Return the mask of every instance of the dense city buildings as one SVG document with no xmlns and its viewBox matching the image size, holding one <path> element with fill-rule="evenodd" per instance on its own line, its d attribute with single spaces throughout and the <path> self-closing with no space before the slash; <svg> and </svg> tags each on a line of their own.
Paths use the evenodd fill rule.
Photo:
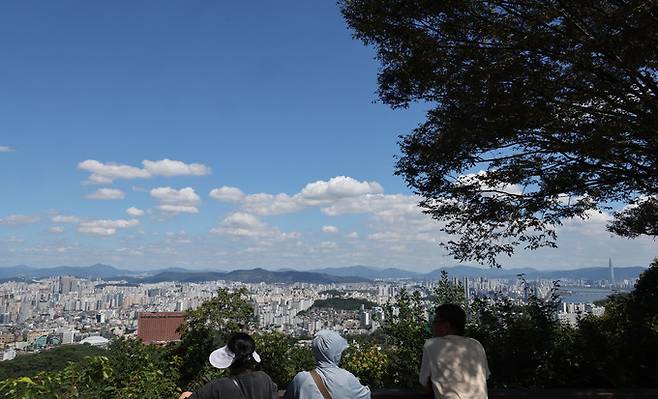
<svg viewBox="0 0 658 399">
<path fill-rule="evenodd" d="M 309 337 L 322 328 L 332 328 L 347 334 L 367 334 L 377 329 L 384 320 L 383 305 L 394 299 L 401 289 L 419 292 L 429 313 L 432 302 L 431 296 L 437 280 L 414 281 L 409 279 L 385 280 L 360 283 L 326 284 L 301 283 L 281 284 L 243 284 L 238 282 L 214 281 L 200 283 L 166 282 L 151 284 L 129 284 L 124 281 L 107 281 L 62 276 L 27 282 L 10 281 L 0 284 L 0 346 L 3 360 L 13 358 L 18 353 L 41 350 L 58 345 L 88 342 L 95 345 L 104 345 L 107 341 L 119 336 L 136 336 L 147 342 L 165 342 L 181 339 L 177 329 L 184 321 L 184 311 L 197 307 L 216 293 L 219 288 L 235 289 L 246 286 L 254 308 L 255 324 L 260 331 L 279 331 L 298 337 Z M 593 303 L 617 290 L 630 290 L 636 280 L 618 280 L 613 284 L 606 280 L 595 281 L 579 279 L 561 282 L 560 292 L 562 303 L 556 315 L 562 322 L 575 324 L 579 317 L 588 314 L 602 315 L 604 308 Z M 519 279 L 477 278 L 452 279 L 462 284 L 467 299 L 503 296 L 517 303 L 526 301 L 530 289 L 540 297 L 549 297 L 554 281 L 546 280 L 529 281 L 525 286 Z M 331 300 L 340 297 L 339 303 Z"/>
</svg>

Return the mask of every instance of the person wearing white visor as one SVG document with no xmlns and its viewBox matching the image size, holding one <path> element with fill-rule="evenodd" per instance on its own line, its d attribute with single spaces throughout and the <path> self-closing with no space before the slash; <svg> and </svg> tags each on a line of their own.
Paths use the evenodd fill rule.
<svg viewBox="0 0 658 399">
<path fill-rule="evenodd" d="M 260 357 L 255 350 L 256 346 L 252 337 L 245 333 L 237 333 L 231 336 L 226 345 L 212 352 L 209 357 L 210 364 L 219 369 L 229 369 L 230 376 L 213 380 L 194 392 L 183 392 L 178 399 L 276 399 L 278 391 L 277 386 L 265 372 L 253 370 L 260 361 Z"/>
</svg>

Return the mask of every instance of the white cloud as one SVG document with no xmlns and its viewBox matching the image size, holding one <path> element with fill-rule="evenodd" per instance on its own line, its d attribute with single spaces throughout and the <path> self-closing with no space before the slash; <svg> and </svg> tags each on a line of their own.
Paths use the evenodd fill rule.
<svg viewBox="0 0 658 399">
<path fill-rule="evenodd" d="M 195 214 L 199 212 L 198 208 L 196 206 L 180 205 L 167 204 L 163 204 L 158 206 L 158 207 L 163 213 L 176 214 L 182 213 Z"/>
<path fill-rule="evenodd" d="M 190 186 L 179 190 L 169 187 L 159 187 L 154 189 L 150 190 L 150 195 L 154 198 L 158 199 L 161 203 L 158 207 L 163 213 L 171 214 L 188 213 L 198 213 L 198 205 L 200 202 L 200 198 Z"/>
<path fill-rule="evenodd" d="M 14 149 L 8 146 L 0 146 L 0 153 L 13 152 L 14 150 Z"/>
<path fill-rule="evenodd" d="M 335 242 L 329 241 L 324 241 L 320 243 L 319 247 L 322 249 L 334 249 L 338 248 L 338 246 Z"/>
<path fill-rule="evenodd" d="M 586 235 L 586 236 L 599 235 L 609 235 L 610 233 L 606 231 L 606 226 L 612 219 L 611 215 L 602 211 L 601 212 L 594 210 L 589 210 L 585 212 L 585 218 L 583 219 L 577 217 L 569 219 L 565 219 L 561 225 L 557 227 L 557 231 L 571 231 Z"/>
<path fill-rule="evenodd" d="M 368 240 L 387 242 L 419 241 L 422 242 L 434 243 L 438 243 L 439 239 L 437 238 L 437 234 L 421 233 L 416 233 L 412 231 L 384 231 L 368 235 Z"/>
<path fill-rule="evenodd" d="M 51 221 L 55 223 L 78 223 L 82 220 L 79 217 L 75 216 L 60 215 L 56 215 L 52 217 L 51 216 Z"/>
<path fill-rule="evenodd" d="M 342 176 L 338 176 L 326 181 L 317 181 L 306 185 L 300 192 L 300 196 L 308 200 L 334 200 L 342 198 L 359 196 L 364 194 L 383 193 L 383 188 L 378 182 L 360 182 L 350 177 Z"/>
<path fill-rule="evenodd" d="M 36 223 L 40 220 L 40 217 L 36 215 L 28 215 L 12 214 L 0 219 L 0 225 L 9 226 L 18 226 Z"/>
<path fill-rule="evenodd" d="M 323 226 L 322 227 L 322 231 L 325 233 L 333 234 L 338 232 L 339 231 L 337 227 L 330 225 L 325 225 Z"/>
<path fill-rule="evenodd" d="M 134 207 L 130 207 L 126 209 L 126 212 L 129 216 L 134 217 L 139 217 L 144 215 L 144 211 L 138 208 Z"/>
<path fill-rule="evenodd" d="M 242 211 L 263 216 L 270 215 L 296 213 L 306 208 L 324 205 L 330 205 L 338 201 L 350 199 L 359 198 L 365 195 L 384 192 L 382 186 L 376 182 L 360 182 L 350 177 L 338 176 L 325 181 L 318 181 L 308 184 L 298 193 L 292 196 L 284 193 L 277 194 L 259 193 L 244 196 L 242 200 Z"/>
<path fill-rule="evenodd" d="M 125 196 L 124 192 L 118 189 L 108 188 L 101 188 L 90 194 L 86 196 L 87 199 L 102 200 L 116 200 L 123 199 Z"/>
<path fill-rule="evenodd" d="M 390 195 L 378 194 L 372 195 L 368 194 L 359 197 L 339 200 L 329 206 L 321 208 L 322 212 L 330 216 L 335 216 L 344 214 L 361 213 L 366 213 L 377 214 L 381 218 L 388 218 L 392 221 L 403 221 L 403 218 L 410 216 L 416 217 L 423 214 L 417 204 L 419 199 L 417 197 L 399 194 Z"/>
<path fill-rule="evenodd" d="M 211 230 L 211 233 L 218 234 L 225 234 L 237 236 L 243 236 L 254 237 L 267 235 L 268 229 L 267 225 L 255 216 L 254 215 L 242 212 L 236 212 L 223 219 L 219 226 Z"/>
<path fill-rule="evenodd" d="M 162 160 L 156 161 L 145 160 L 142 162 L 144 169 L 152 176 L 164 176 L 166 177 L 188 175 L 195 176 L 201 176 L 211 174 L 211 169 L 205 165 L 197 163 L 187 164 L 181 161 L 166 159 Z"/>
<path fill-rule="evenodd" d="M 510 195 L 520 195 L 523 191 L 520 185 L 512 184 L 500 184 L 496 186 L 491 186 L 487 180 L 487 171 L 481 170 L 480 172 L 463 175 L 458 177 L 457 182 L 459 185 L 466 186 L 471 186 L 479 190 L 484 191 L 483 196 L 494 197 L 500 197 Z"/>
<path fill-rule="evenodd" d="M 200 202 L 200 198 L 190 186 L 179 190 L 169 187 L 159 187 L 154 189 L 150 190 L 150 195 L 164 203 L 196 205 Z"/>
<path fill-rule="evenodd" d="M 59 226 L 54 226 L 47 229 L 52 233 L 63 233 L 65 231 L 63 227 Z"/>
<path fill-rule="evenodd" d="M 355 231 L 352 232 L 346 235 L 346 237 L 351 239 L 355 239 L 359 237 L 359 234 Z"/>
<path fill-rule="evenodd" d="M 84 221 L 79 224 L 78 231 L 82 233 L 100 235 L 107 236 L 114 235 L 117 231 L 117 229 L 122 229 L 131 228 L 139 225 L 139 220 L 136 219 L 122 220 L 97 219 L 95 220 Z"/>
<path fill-rule="evenodd" d="M 225 202 L 234 203 L 242 201 L 245 197 L 245 195 L 239 188 L 227 186 L 222 187 L 211 190 L 209 195 L 214 199 L 221 202 Z"/>
<path fill-rule="evenodd" d="M 116 179 L 127 179 L 146 178 L 150 177 L 150 173 L 145 170 L 131 166 L 114 163 L 102 163 L 96 160 L 86 160 L 79 163 L 78 168 L 92 173 L 91 174 L 88 180 L 94 183 L 105 184 L 111 183 Z"/>
<path fill-rule="evenodd" d="M 299 233 L 294 232 L 288 233 L 284 233 L 275 228 L 269 226 L 257 217 L 251 214 L 243 212 L 237 212 L 228 216 L 221 221 L 219 225 L 211 230 L 212 234 L 228 235 L 240 237 L 262 238 L 277 239 L 281 240 L 290 239 L 295 239 L 300 237 Z"/>
<path fill-rule="evenodd" d="M 94 160 L 89 159 L 79 163 L 77 168 L 90 172 L 89 181 L 93 183 L 102 184 L 109 184 L 118 179 L 128 179 L 149 178 L 155 176 L 163 176 L 167 177 L 188 175 L 197 176 L 206 175 L 211 173 L 211 169 L 205 165 L 197 163 L 187 164 L 181 161 L 166 159 L 154 161 L 148 160 L 142 161 L 143 168 L 110 162 L 104 163 Z"/>
<path fill-rule="evenodd" d="M 167 237 L 166 242 L 170 244 L 188 244 L 192 243 L 192 239 L 188 236 L 186 232 L 182 231 L 182 232 L 175 233 L 177 232 L 167 232 L 166 235 Z"/>
<path fill-rule="evenodd" d="M 298 197 L 291 197 L 284 193 L 282 193 L 275 195 L 264 193 L 259 193 L 257 194 L 247 195 L 244 200 L 242 205 L 242 209 L 247 212 L 263 216 L 270 215 L 285 214 L 294 213 L 304 209 L 305 205 Z"/>
</svg>

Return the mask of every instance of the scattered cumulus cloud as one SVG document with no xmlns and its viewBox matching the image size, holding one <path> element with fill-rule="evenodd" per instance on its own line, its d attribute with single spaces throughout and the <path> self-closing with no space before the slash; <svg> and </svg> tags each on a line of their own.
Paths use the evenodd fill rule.
<svg viewBox="0 0 658 399">
<path fill-rule="evenodd" d="M 577 217 L 564 220 L 562 225 L 558 226 L 557 230 L 566 232 L 570 231 L 585 235 L 585 236 L 602 235 L 610 235 L 611 233 L 607 232 L 606 225 L 612 220 L 612 216 L 608 212 L 593 210 L 589 210 L 585 212 L 585 219 Z"/>
<path fill-rule="evenodd" d="M 169 187 L 160 187 L 150 190 L 150 195 L 160 201 L 160 205 L 157 207 L 164 213 L 170 214 L 189 213 L 198 213 L 198 206 L 200 202 L 200 198 L 191 187 L 186 187 L 182 189 L 176 189 Z"/>
<path fill-rule="evenodd" d="M 136 219 L 123 220 L 121 219 L 117 220 L 103 219 L 96 219 L 81 222 L 78 227 L 78 231 L 81 233 L 105 236 L 110 236 L 115 234 L 118 229 L 122 229 L 131 228 L 139 225 L 139 221 Z"/>
<path fill-rule="evenodd" d="M 14 149 L 8 146 L 0 146 L 0 153 L 13 152 L 14 150 Z"/>
<path fill-rule="evenodd" d="M 324 241 L 320 243 L 319 248 L 321 249 L 330 250 L 338 248 L 338 247 L 337 243 L 330 241 Z"/>
<path fill-rule="evenodd" d="M 119 200 L 125 198 L 125 193 L 119 189 L 107 188 L 99 188 L 94 192 L 86 196 L 87 199 L 100 200 Z"/>
<path fill-rule="evenodd" d="M 458 177 L 457 182 L 459 185 L 467 187 L 470 186 L 484 192 L 482 195 L 488 197 L 515 195 L 520 195 L 523 191 L 520 185 L 512 184 L 500 184 L 496 186 L 491 186 L 487 181 L 488 175 L 487 171 L 482 170 L 476 173 L 466 174 Z"/>
<path fill-rule="evenodd" d="M 214 199 L 220 202 L 224 202 L 235 203 L 242 201 L 244 199 L 245 195 L 239 188 L 227 186 L 222 187 L 211 190 L 209 195 Z"/>
<path fill-rule="evenodd" d="M 342 198 L 359 196 L 364 194 L 383 193 L 383 188 L 379 183 L 366 181 L 360 182 L 350 177 L 344 176 L 338 176 L 326 181 L 318 181 L 307 184 L 300 192 L 300 196 L 308 200 L 333 200 Z"/>
<path fill-rule="evenodd" d="M 194 205 L 200 203 L 200 198 L 195 192 L 193 188 L 189 187 L 184 188 L 179 190 L 169 187 L 158 187 L 150 191 L 150 195 L 155 198 L 163 202 L 168 203 L 182 203 Z"/>
<path fill-rule="evenodd" d="M 242 198 L 241 205 L 243 211 L 262 216 L 296 213 L 306 208 L 332 204 L 338 201 L 359 198 L 366 195 L 383 193 L 383 187 L 376 182 L 359 181 L 350 177 L 338 176 L 325 181 L 321 180 L 307 184 L 301 191 L 291 196 L 284 193 L 275 194 L 261 193 L 246 195 Z"/>
<path fill-rule="evenodd" d="M 65 231 L 63 227 L 59 226 L 53 226 L 48 229 L 49 232 L 59 234 L 57 233 L 62 233 Z"/>
<path fill-rule="evenodd" d="M 347 238 L 353 239 L 357 239 L 359 236 L 359 234 L 355 231 L 352 232 L 346 235 Z"/>
<path fill-rule="evenodd" d="M 242 204 L 242 209 L 247 212 L 253 213 L 262 216 L 296 213 L 307 207 L 302 200 L 298 197 L 292 197 L 284 193 L 276 194 L 276 195 L 265 193 L 256 193 L 258 194 L 247 195 Z"/>
<path fill-rule="evenodd" d="M 77 168 L 90 172 L 89 181 L 98 184 L 110 184 L 116 179 L 128 179 L 147 178 L 151 176 L 148 171 L 136 167 L 114 163 L 103 163 L 96 160 L 86 160 L 79 163 Z"/>
<path fill-rule="evenodd" d="M 166 159 L 156 161 L 144 160 L 142 163 L 146 171 L 152 176 L 163 176 L 167 177 L 176 176 L 201 176 L 211 174 L 211 169 L 207 166 L 202 164 L 196 163 L 187 164 L 181 161 Z"/>
<path fill-rule="evenodd" d="M 295 232 L 289 233 L 284 233 L 277 229 L 270 226 L 252 214 L 241 212 L 235 212 L 222 220 L 219 225 L 211 230 L 211 233 L 221 235 L 227 235 L 239 237 L 264 238 L 273 239 L 288 239 L 299 238 L 300 234 Z"/>
<path fill-rule="evenodd" d="M 333 234 L 338 233 L 338 231 L 339 231 L 337 227 L 330 225 L 324 225 L 323 227 L 322 225 L 322 230 L 324 233 L 328 233 Z"/>
<path fill-rule="evenodd" d="M 368 216 L 368 226 L 371 231 L 368 237 L 370 241 L 393 242 L 404 242 L 415 241 L 435 244 L 438 240 L 448 238 L 438 230 L 440 225 L 429 216 L 423 213 L 418 204 L 421 198 L 411 195 L 397 194 L 387 195 L 380 184 L 376 182 L 361 181 L 345 176 L 338 176 L 325 181 L 320 180 L 305 185 L 298 193 L 291 195 L 284 193 L 275 194 L 259 193 L 246 195 L 237 188 L 224 188 L 213 190 L 217 197 L 226 199 L 226 194 L 232 193 L 231 200 L 238 205 L 237 212 L 257 217 L 295 213 L 310 208 L 319 208 L 321 212 L 330 217 L 349 214 L 363 214 Z M 322 228 L 323 232 L 331 234 L 340 231 L 335 226 L 327 225 Z M 358 233 L 352 232 L 347 238 L 359 238 Z"/>
<path fill-rule="evenodd" d="M 182 231 L 180 232 L 167 232 L 166 235 L 166 242 L 169 244 L 189 244 L 193 242 L 186 232 Z"/>
<path fill-rule="evenodd" d="M 64 215 L 56 215 L 51 217 L 51 221 L 55 223 L 79 223 L 82 219 L 76 216 Z"/>
<path fill-rule="evenodd" d="M 171 214 L 187 213 L 190 214 L 195 214 L 199 212 L 199 210 L 196 206 L 186 205 L 162 204 L 157 207 L 164 213 Z"/>
<path fill-rule="evenodd" d="M 175 176 L 201 176 L 211 174 L 211 169 L 207 166 L 202 164 L 196 163 L 187 164 L 181 161 L 166 159 L 154 161 L 146 160 L 142 161 L 143 168 L 111 162 L 105 163 L 90 159 L 78 163 L 78 168 L 91 173 L 88 179 L 89 182 L 97 184 L 110 184 L 117 179 L 139 179 L 150 178 L 156 176 L 170 177 Z"/>
<path fill-rule="evenodd" d="M 12 214 L 0 219 L 0 226 L 8 226 L 12 227 L 19 226 L 36 223 L 41 219 L 38 215 L 30 215 Z"/>
<path fill-rule="evenodd" d="M 144 211 L 138 208 L 134 207 L 130 207 L 126 209 L 126 212 L 129 216 L 134 217 L 140 217 L 144 215 Z"/>
</svg>

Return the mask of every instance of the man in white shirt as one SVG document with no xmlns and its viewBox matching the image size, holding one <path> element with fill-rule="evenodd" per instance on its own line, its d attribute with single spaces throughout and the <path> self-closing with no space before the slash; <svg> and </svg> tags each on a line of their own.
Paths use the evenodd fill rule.
<svg viewBox="0 0 658 399">
<path fill-rule="evenodd" d="M 428 339 L 425 344 L 423 350 L 422 363 L 419 378 L 420 383 L 428 389 L 432 389 L 436 399 L 487 399 L 487 386 L 486 381 L 490 374 L 485 351 L 481 344 L 477 340 L 463 336 L 466 316 L 464 310 L 457 304 L 444 304 L 436 308 L 432 327 L 434 338 Z"/>
</svg>

